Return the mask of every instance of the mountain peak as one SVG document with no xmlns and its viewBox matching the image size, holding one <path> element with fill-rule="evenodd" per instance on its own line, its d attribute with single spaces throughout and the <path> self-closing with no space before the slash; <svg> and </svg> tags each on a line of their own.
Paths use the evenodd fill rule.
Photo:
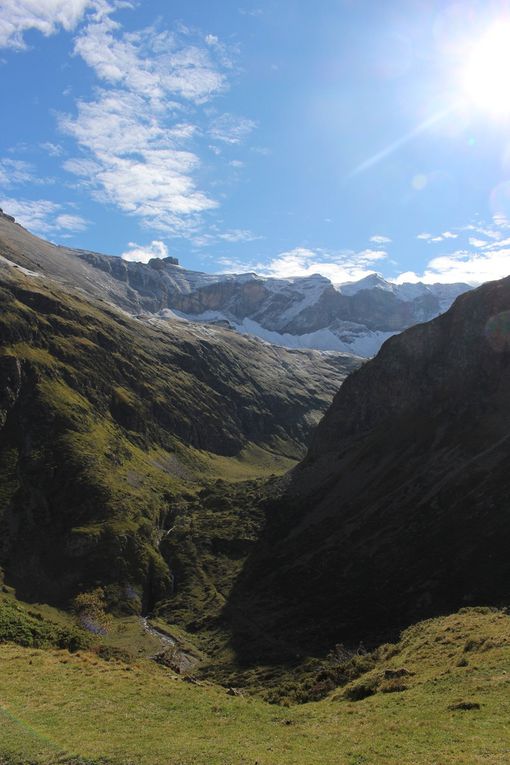
<svg viewBox="0 0 510 765">
<path fill-rule="evenodd" d="M 393 285 L 390 283 L 379 273 L 374 272 L 356 281 L 342 283 L 338 285 L 338 289 L 342 294 L 349 295 L 353 295 L 362 290 L 371 289 L 382 289 L 389 292 L 393 292 Z"/>
</svg>

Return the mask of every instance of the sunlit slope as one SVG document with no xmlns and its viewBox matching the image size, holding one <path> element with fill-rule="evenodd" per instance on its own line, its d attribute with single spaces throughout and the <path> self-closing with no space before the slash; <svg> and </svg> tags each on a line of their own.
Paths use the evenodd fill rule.
<svg viewBox="0 0 510 765">
<path fill-rule="evenodd" d="M 63 602 L 78 590 L 98 582 L 110 585 L 112 606 L 118 601 L 134 609 L 148 606 L 168 591 L 169 571 L 158 550 L 161 526 L 175 496 L 227 471 L 232 457 L 234 478 L 280 472 L 288 468 L 303 451 L 311 430 L 344 377 L 343 359 L 288 352 L 228 332 L 137 321 L 111 307 L 4 263 L 0 264 L 0 522 L 1 526 L 0 563 L 20 596 Z"/>
<path fill-rule="evenodd" d="M 224 689 L 187 683 L 166 670 L 144 660 L 130 665 L 119 661 L 105 662 L 93 654 L 24 648 L 11 644 L 0 646 L 1 696 L 0 760 L 7 765 L 69 763 L 112 765 L 234 765 L 257 762 L 261 765 L 420 765 L 502 765 L 508 762 L 510 699 L 509 691 L 510 673 L 509 617 L 499 612 L 468 611 L 423 623 L 407 631 L 398 645 L 385 647 L 373 671 L 334 692 L 325 701 L 286 708 L 276 707 L 254 698 L 229 696 Z M 373 688 L 373 695 L 354 702 L 353 688 L 364 682 Z"/>
</svg>

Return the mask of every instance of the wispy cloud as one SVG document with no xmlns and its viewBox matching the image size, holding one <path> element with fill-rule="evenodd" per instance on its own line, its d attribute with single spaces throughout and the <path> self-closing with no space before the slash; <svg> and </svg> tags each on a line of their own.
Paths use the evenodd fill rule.
<svg viewBox="0 0 510 765">
<path fill-rule="evenodd" d="M 58 144 L 51 142 L 45 142 L 40 144 L 40 148 L 46 153 L 50 156 L 54 157 L 58 157 L 64 155 L 64 149 Z"/>
<path fill-rule="evenodd" d="M 225 77 L 212 57 L 210 46 L 204 46 L 199 40 L 194 44 L 188 40 L 184 41 L 186 30 L 179 35 L 169 31 L 150 27 L 138 32 L 122 33 L 120 25 L 108 16 L 94 23 L 89 24 L 76 40 L 75 50 L 96 73 L 99 79 L 141 95 L 149 99 L 161 109 L 169 106 L 165 102 L 170 94 L 197 103 L 205 103 L 213 96 L 227 87 Z"/>
<path fill-rule="evenodd" d="M 80 216 L 66 212 L 64 206 L 48 200 L 41 199 L 37 200 L 15 199 L 6 197 L 0 200 L 0 207 L 7 213 L 14 216 L 19 223 L 31 231 L 46 235 L 58 233 L 69 233 L 82 231 L 87 228 L 89 222 Z"/>
<path fill-rule="evenodd" d="M 21 49 L 27 47 L 23 37 L 26 31 L 33 29 L 37 30 L 46 36 L 54 34 L 60 29 L 73 30 L 81 20 L 88 9 L 94 8 L 98 9 L 103 3 L 92 0 L 0 0 L 0 47 L 7 47 Z"/>
<path fill-rule="evenodd" d="M 125 33 L 108 15 L 87 24 L 76 39 L 75 50 L 94 71 L 102 84 L 93 100 L 78 100 L 75 115 L 60 115 L 60 125 L 63 131 L 76 139 L 83 153 L 66 161 L 64 167 L 81 178 L 81 183 L 98 201 L 115 205 L 123 212 L 138 217 L 145 225 L 170 235 L 196 236 L 200 229 L 203 213 L 218 207 L 218 202 L 198 186 L 197 178 L 201 165 L 198 149 L 203 133 L 201 125 L 207 121 L 204 106 L 228 88 L 227 76 L 230 64 L 226 59 L 226 49 L 215 36 L 199 37 L 182 27 L 178 33 L 151 27 L 138 32 Z M 220 114 L 214 121 L 216 139 L 237 144 L 254 126 L 249 119 Z"/>
<path fill-rule="evenodd" d="M 13 186 L 28 185 L 32 186 L 37 185 L 50 185 L 55 183 L 55 179 L 51 177 L 45 177 L 39 174 L 32 163 L 22 160 L 7 158 L 0 158 L 0 188 L 6 189 Z"/>
<path fill-rule="evenodd" d="M 422 239 L 430 243 L 439 243 L 445 241 L 443 240 L 457 239 L 459 235 L 458 233 L 450 231 L 446 231 L 438 235 L 434 236 L 427 234 L 421 234 L 417 236 L 418 239 Z"/>
<path fill-rule="evenodd" d="M 246 138 L 256 127 L 256 123 L 250 119 L 230 114 L 223 114 L 212 122 L 210 128 L 210 135 L 212 139 L 229 144 L 241 144 Z"/>
<path fill-rule="evenodd" d="M 129 242 L 127 250 L 121 254 L 121 258 L 130 262 L 135 262 L 148 263 L 151 259 L 158 258 L 162 259 L 168 256 L 168 247 L 162 240 L 153 240 L 149 245 L 139 245 L 133 242 Z"/>
<path fill-rule="evenodd" d="M 193 243 L 198 247 L 204 247 L 222 243 L 235 244 L 251 242 L 264 238 L 247 229 L 232 229 L 222 230 L 214 224 L 208 228 L 207 232 L 195 235 L 192 239 Z"/>
<path fill-rule="evenodd" d="M 425 283 L 441 282 L 446 283 L 462 282 L 477 285 L 489 280 L 501 278 L 510 274 L 510 238 L 508 234 L 510 230 L 510 222 L 502 215 L 496 216 L 489 222 L 479 220 L 444 231 L 437 236 L 426 232 L 420 234 L 416 237 L 433 245 L 441 244 L 442 253 L 429 260 L 422 272 L 410 271 L 402 273 L 395 279 L 396 283 L 421 281 Z M 447 252 L 450 247 L 453 251 Z"/>
<path fill-rule="evenodd" d="M 375 235 L 371 237 L 370 238 L 370 242 L 375 244 L 382 245 L 388 244 L 392 242 L 392 239 L 386 236 L 380 235 Z"/>
<path fill-rule="evenodd" d="M 0 160 L 0 187 L 9 187 L 13 185 L 31 182 L 33 178 L 33 168 L 31 164 L 24 161 L 5 158 Z"/>
<path fill-rule="evenodd" d="M 240 7 L 238 10 L 241 15 L 255 17 L 259 17 L 263 15 L 263 10 L 260 8 L 248 8 Z"/>
<path fill-rule="evenodd" d="M 486 241 L 488 240 L 484 240 L 474 237 L 469 237 L 468 240 L 470 246 L 477 248 L 483 248 L 485 247 L 490 243 Z"/>
<path fill-rule="evenodd" d="M 58 215 L 55 219 L 54 227 L 58 230 L 62 230 L 72 232 L 80 232 L 86 230 L 88 227 L 88 221 L 79 215 L 64 213 Z"/>
</svg>

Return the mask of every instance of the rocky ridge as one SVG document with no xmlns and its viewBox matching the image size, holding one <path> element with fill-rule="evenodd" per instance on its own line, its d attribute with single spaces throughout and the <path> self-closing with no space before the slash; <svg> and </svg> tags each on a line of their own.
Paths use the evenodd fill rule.
<svg viewBox="0 0 510 765">
<path fill-rule="evenodd" d="M 334 286 L 329 279 L 320 275 L 282 279 L 262 277 L 254 273 L 236 274 L 207 274 L 188 270 L 178 265 L 175 258 L 153 259 L 147 264 L 127 262 L 117 257 L 52 245 L 31 235 L 5 214 L 0 214 L 0 236 L 6 257 L 21 266 L 78 287 L 133 314 L 153 314 L 165 320 L 220 324 L 284 347 L 340 351 L 366 357 L 373 356 L 387 338 L 414 324 L 429 320 L 444 311 L 458 295 L 470 289 L 466 284 L 441 285 L 409 284 L 395 285 L 374 274 L 354 283 Z"/>
</svg>

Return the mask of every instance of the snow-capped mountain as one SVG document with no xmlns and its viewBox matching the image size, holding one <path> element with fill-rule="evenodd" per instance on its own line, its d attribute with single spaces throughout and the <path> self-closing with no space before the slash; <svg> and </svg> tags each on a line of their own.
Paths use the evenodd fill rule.
<svg viewBox="0 0 510 765">
<path fill-rule="evenodd" d="M 152 259 L 146 264 L 125 261 L 117 257 L 52 245 L 28 234 L 9 217 L 0 213 L 0 225 L 6 242 L 12 242 L 19 267 L 37 269 L 118 306 L 132 314 L 152 315 L 168 321 L 187 321 L 203 323 L 218 323 L 280 346 L 346 352 L 365 357 L 374 355 L 386 339 L 414 324 L 427 321 L 445 311 L 459 294 L 470 289 L 468 284 L 392 284 L 378 274 L 372 274 L 356 282 L 336 285 L 320 274 L 284 279 L 265 277 L 253 273 L 231 274 L 208 274 L 184 269 L 174 258 Z"/>
<path fill-rule="evenodd" d="M 222 323 L 242 333 L 254 335 L 274 344 L 295 348 L 311 348 L 347 352 L 366 357 L 374 355 L 387 338 L 416 323 L 426 321 L 445 311 L 457 296 L 471 288 L 466 284 L 441 285 L 409 284 L 396 285 L 375 274 L 356 282 L 335 286 L 326 277 L 319 275 L 281 279 L 262 277 L 252 273 L 236 275 L 202 275 L 177 268 L 166 268 L 167 277 L 176 291 L 170 299 L 168 307 L 159 312 L 162 317 L 177 316 L 184 320 L 213 323 Z"/>
<path fill-rule="evenodd" d="M 242 333 L 254 335 L 274 344 L 295 348 L 311 348 L 347 352 L 366 357 L 374 355 L 387 338 L 416 323 L 426 321 L 445 311 L 457 296 L 471 288 L 466 284 L 441 285 L 409 284 L 395 285 L 376 273 L 356 282 L 335 286 L 326 277 L 319 275 L 281 279 L 262 277 L 252 273 L 236 275 L 203 275 L 207 280 L 200 281 L 201 275 L 176 267 L 167 277 L 178 291 L 168 300 L 171 305 L 159 312 L 162 317 L 173 315 L 189 321 L 222 323 Z"/>
</svg>

